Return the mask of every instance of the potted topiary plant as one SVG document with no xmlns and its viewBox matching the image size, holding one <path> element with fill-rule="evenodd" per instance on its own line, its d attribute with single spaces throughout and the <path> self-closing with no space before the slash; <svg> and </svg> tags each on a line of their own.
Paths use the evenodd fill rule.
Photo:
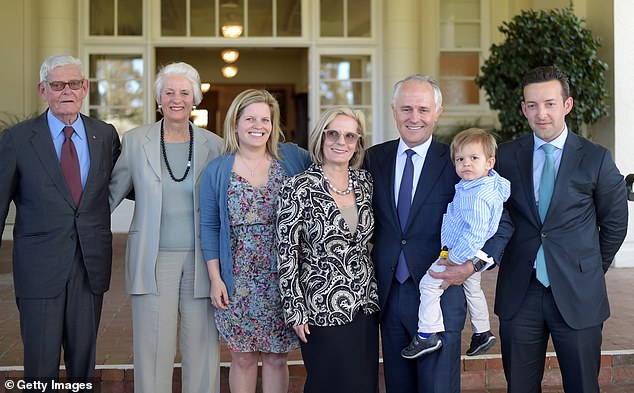
<svg viewBox="0 0 634 393">
<path fill-rule="evenodd" d="M 605 78 L 606 63 L 598 59 L 597 53 L 600 43 L 584 25 L 585 21 L 574 15 L 572 3 L 569 8 L 546 10 L 525 10 L 508 22 L 504 22 L 498 29 L 506 36 L 504 43 L 491 45 L 490 56 L 481 68 L 481 74 L 474 80 L 478 86 L 485 89 L 490 107 L 499 111 L 498 116 L 502 129 L 498 131 L 502 140 L 513 139 L 530 131 L 521 110 L 520 103 L 522 98 L 521 79 L 528 70 L 540 66 L 555 64 L 570 77 L 571 93 L 575 100 L 573 109 L 567 117 L 567 123 L 572 132 L 584 134 L 584 124 L 593 124 L 608 114 L 607 93 Z"/>
</svg>

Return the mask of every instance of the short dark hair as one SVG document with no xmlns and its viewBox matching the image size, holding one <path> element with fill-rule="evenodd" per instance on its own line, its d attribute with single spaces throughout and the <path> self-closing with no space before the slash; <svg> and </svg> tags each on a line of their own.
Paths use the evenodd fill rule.
<svg viewBox="0 0 634 393">
<path fill-rule="evenodd" d="M 541 66 L 528 71 L 524 76 L 522 80 L 522 89 L 530 84 L 545 82 L 555 80 L 559 81 L 562 88 L 562 96 L 565 101 L 570 95 L 569 77 L 564 73 L 555 65 L 550 65 L 548 66 Z"/>
</svg>

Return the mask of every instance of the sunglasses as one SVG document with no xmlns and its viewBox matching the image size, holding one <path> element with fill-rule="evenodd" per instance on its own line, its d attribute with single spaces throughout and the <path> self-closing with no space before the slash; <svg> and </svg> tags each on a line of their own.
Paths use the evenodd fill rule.
<svg viewBox="0 0 634 393">
<path fill-rule="evenodd" d="M 353 144 L 357 143 L 358 139 L 361 138 L 361 135 L 355 132 L 341 132 L 337 130 L 329 129 L 323 131 L 327 140 L 330 142 L 337 142 L 343 135 L 344 142 L 348 144 Z"/>
<path fill-rule="evenodd" d="M 67 84 L 72 90 L 78 90 L 82 88 L 84 80 L 83 79 L 81 80 L 71 80 L 67 82 L 61 81 L 47 81 L 48 84 L 53 91 L 63 91 Z"/>
</svg>

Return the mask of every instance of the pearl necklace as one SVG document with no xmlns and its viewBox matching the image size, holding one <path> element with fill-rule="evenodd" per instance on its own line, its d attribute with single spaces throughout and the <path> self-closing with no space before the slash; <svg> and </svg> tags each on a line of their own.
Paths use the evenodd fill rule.
<svg viewBox="0 0 634 393">
<path fill-rule="evenodd" d="M 350 169 L 348 169 L 348 185 L 346 189 L 342 191 L 338 189 L 332 184 L 330 180 L 326 175 L 321 166 L 320 165 L 320 169 L 323 175 L 325 181 L 328 187 L 329 188 L 337 194 L 340 195 L 344 196 L 350 194 L 353 189 L 353 187 L 352 174 Z"/>
<path fill-rule="evenodd" d="M 161 120 L 160 135 L 160 141 L 161 151 L 169 174 L 172 180 L 176 182 L 182 182 L 187 176 L 191 168 L 192 157 L 193 153 L 193 130 L 191 124 L 189 124 L 189 135 L 190 137 L 189 142 L 189 146 L 188 159 L 184 175 L 180 178 L 176 178 L 174 175 L 171 167 L 168 160 L 165 146 L 164 135 L 163 119 Z"/>
</svg>

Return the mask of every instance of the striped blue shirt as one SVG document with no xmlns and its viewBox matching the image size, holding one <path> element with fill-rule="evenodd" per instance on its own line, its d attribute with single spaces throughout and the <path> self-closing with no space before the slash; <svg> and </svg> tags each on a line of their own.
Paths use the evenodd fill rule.
<svg viewBox="0 0 634 393">
<path fill-rule="evenodd" d="M 467 260 L 472 259 L 490 237 L 494 235 L 497 230 L 503 209 L 503 204 L 510 195 L 510 182 L 501 176 L 496 171 L 491 170 L 488 176 L 468 181 L 461 180 L 455 187 L 456 192 L 453 201 L 448 205 L 447 210 L 443 218 L 441 233 L 441 244 L 449 248 L 449 259 L 453 262 L 460 264 Z"/>
</svg>

